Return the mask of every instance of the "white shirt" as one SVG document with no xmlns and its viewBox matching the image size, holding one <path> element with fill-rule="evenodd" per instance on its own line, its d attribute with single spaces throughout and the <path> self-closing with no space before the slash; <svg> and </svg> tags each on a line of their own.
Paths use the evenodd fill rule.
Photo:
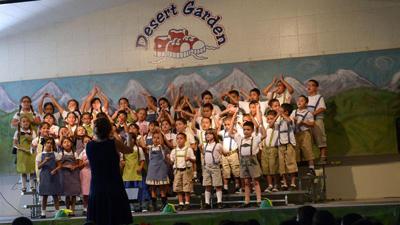
<svg viewBox="0 0 400 225">
<path fill-rule="evenodd" d="M 315 94 L 317 95 L 309 96 L 308 97 L 308 105 L 307 107 L 308 111 L 313 112 L 317 110 L 318 109 L 322 108 L 326 109 L 326 107 L 324 99 L 320 94 Z M 324 117 L 324 113 L 320 113 L 314 118 L 317 119 L 323 119 Z"/>
<path fill-rule="evenodd" d="M 199 140 L 199 143 L 202 144 L 206 143 L 206 139 L 205 135 L 206 131 L 198 129 L 196 131 L 196 135 Z"/>
<path fill-rule="evenodd" d="M 37 114 L 36 112 L 32 112 L 31 109 L 29 112 L 25 112 L 21 111 L 22 112 L 16 112 L 13 117 L 13 119 L 17 119 L 19 122 L 20 116 L 20 114 L 24 115 L 25 114 L 31 114 L 35 116 L 33 117 L 37 117 L 34 115 L 38 115 Z"/>
<path fill-rule="evenodd" d="M 167 133 L 165 133 L 164 136 L 168 141 L 172 141 L 172 145 L 175 146 L 176 146 L 176 134 L 171 132 Z"/>
<path fill-rule="evenodd" d="M 69 152 L 64 151 L 62 154 L 62 152 L 59 154 L 63 155 L 61 154 L 69 156 L 74 156 L 76 160 L 77 158 L 78 160 L 79 156 L 76 152 L 71 151 Z"/>
<path fill-rule="evenodd" d="M 192 162 L 190 161 L 186 161 L 186 157 L 188 157 L 193 160 L 197 159 L 196 158 L 194 154 L 193 149 L 189 147 L 185 147 L 181 148 L 177 147 L 171 151 L 170 158 L 173 163 L 174 161 L 173 168 L 188 168 L 192 167 Z"/>
<path fill-rule="evenodd" d="M 276 122 L 275 125 L 275 129 L 278 130 L 278 137 L 279 137 L 278 141 L 279 145 L 285 145 L 290 143 L 291 144 L 294 146 L 296 145 L 296 141 L 294 135 L 294 129 L 292 123 L 283 119 L 278 122 Z"/>
<path fill-rule="evenodd" d="M 254 135 L 248 138 L 245 138 L 238 133 L 236 133 L 234 137 L 235 140 L 238 144 L 239 151 L 241 156 L 246 156 L 257 155 L 259 151 L 259 145 L 261 142 L 261 136 L 260 134 Z"/>
<path fill-rule="evenodd" d="M 221 154 L 223 150 L 222 144 L 214 142 L 212 143 L 207 143 L 203 144 L 204 154 L 204 161 L 206 165 L 212 165 L 219 164 L 221 158 Z"/>
<path fill-rule="evenodd" d="M 250 112 L 249 101 L 239 101 L 239 107 L 242 108 L 248 115 Z M 269 106 L 268 105 L 268 101 L 258 101 L 260 107 L 261 115 L 264 115 L 266 110 Z"/>
<path fill-rule="evenodd" d="M 306 109 L 301 109 L 303 110 L 297 109 L 293 111 L 290 117 L 291 117 L 293 121 L 296 120 L 295 128 L 295 132 L 305 131 L 310 129 L 308 126 L 304 125 L 299 125 L 299 123 L 303 121 L 312 122 L 314 121 L 314 118 L 311 112 L 310 112 Z"/>
<path fill-rule="evenodd" d="M 289 89 L 285 89 L 285 91 L 283 93 L 279 94 L 271 92 L 268 92 L 267 97 L 268 100 L 275 99 L 277 99 L 278 100 L 280 104 L 286 103 L 290 104 L 291 100 L 291 96 L 292 97 L 288 90 Z"/>
<path fill-rule="evenodd" d="M 266 133 L 266 137 L 264 141 L 265 146 L 268 147 L 277 147 L 278 145 L 278 131 L 275 129 L 271 128 L 267 128 Z"/>
<path fill-rule="evenodd" d="M 214 117 L 216 116 L 212 116 L 210 117 L 211 121 L 211 128 L 215 128 L 214 129 L 216 128 L 216 124 L 215 121 L 218 120 Z M 197 117 L 196 121 L 199 125 L 199 126 L 202 131 L 201 124 L 201 120 L 204 118 L 200 116 L 201 117 Z"/>
<path fill-rule="evenodd" d="M 223 130 L 219 132 L 219 134 L 223 139 L 223 152 L 226 153 L 230 152 L 231 151 L 237 150 L 238 146 L 236 142 L 233 138 L 230 137 L 229 132 L 230 131 Z"/>
<path fill-rule="evenodd" d="M 53 153 L 55 156 L 56 161 L 57 161 L 61 160 L 62 156 L 62 154 L 61 153 L 53 152 L 55 151 L 51 152 L 50 152 L 45 151 L 41 152 L 36 155 L 36 159 L 35 160 L 37 163 L 38 165 L 41 161 L 42 163 L 42 155 L 48 153 Z"/>
</svg>

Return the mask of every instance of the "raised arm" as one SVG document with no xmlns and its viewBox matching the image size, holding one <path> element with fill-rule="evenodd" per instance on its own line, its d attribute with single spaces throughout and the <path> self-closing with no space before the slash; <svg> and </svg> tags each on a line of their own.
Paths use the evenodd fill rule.
<svg viewBox="0 0 400 225">
<path fill-rule="evenodd" d="M 155 103 L 152 102 L 152 99 L 150 95 L 144 92 L 142 92 L 142 95 L 145 96 L 148 108 L 156 112 L 157 110 L 157 106 L 153 104 Z"/>
<path fill-rule="evenodd" d="M 236 111 L 235 112 L 232 117 L 229 129 L 229 136 L 233 138 L 235 133 L 234 129 L 234 125 L 237 115 L 238 110 Z"/>
<path fill-rule="evenodd" d="M 263 89 L 263 93 L 266 97 L 268 94 L 276 83 L 277 82 L 277 78 L 274 76 L 272 81 Z"/>
<path fill-rule="evenodd" d="M 38 104 L 38 111 L 39 115 L 43 115 L 43 104 L 44 100 L 48 95 L 48 93 L 44 93 L 41 97 Z"/>
<path fill-rule="evenodd" d="M 57 101 L 54 97 L 53 95 L 49 94 L 48 95 L 48 96 L 55 107 L 57 108 L 61 115 L 62 115 L 65 110 L 64 109 Z M 40 105 L 42 105 L 41 103 Z"/>
<path fill-rule="evenodd" d="M 86 99 L 82 102 L 81 111 L 81 112 L 85 112 L 89 110 L 90 106 L 90 103 L 95 96 L 97 91 L 97 89 L 95 85 L 92 90 L 90 92 Z"/>
<path fill-rule="evenodd" d="M 292 86 L 287 82 L 285 80 L 282 74 L 280 80 L 282 83 L 287 89 L 290 94 L 293 94 L 294 92 L 294 90 Z"/>
<path fill-rule="evenodd" d="M 102 90 L 98 87 L 97 88 L 97 94 L 101 101 L 102 101 L 104 109 L 105 109 L 106 113 L 108 112 L 109 106 L 109 102 L 108 98 Z"/>
</svg>

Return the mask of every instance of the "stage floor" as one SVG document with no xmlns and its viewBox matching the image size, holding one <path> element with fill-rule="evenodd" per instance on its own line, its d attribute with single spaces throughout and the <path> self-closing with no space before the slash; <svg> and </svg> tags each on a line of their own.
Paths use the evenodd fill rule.
<svg viewBox="0 0 400 225">
<path fill-rule="evenodd" d="M 177 222 L 187 222 L 191 224 L 212 225 L 217 225 L 223 220 L 246 221 L 252 219 L 258 220 L 260 224 L 277 225 L 282 221 L 295 217 L 298 204 L 291 206 L 286 206 L 274 207 L 266 209 L 252 208 L 241 209 L 237 208 L 233 208 L 205 210 L 193 210 L 181 212 L 174 214 L 148 213 L 133 213 L 134 224 L 171 225 Z M 336 217 L 340 217 L 348 213 L 353 212 L 358 213 L 364 216 L 377 219 L 385 225 L 396 225 L 400 224 L 400 198 L 394 198 L 392 199 L 380 199 L 357 201 L 339 201 L 317 204 L 310 204 L 319 209 L 326 209 L 332 212 Z M 67 224 L 80 225 L 84 224 L 85 217 L 74 217 L 74 218 L 58 220 L 51 219 L 33 220 L 35 225 L 50 225 Z M 13 218 L 7 217 L 0 218 L 0 224 L 10 224 Z"/>
</svg>

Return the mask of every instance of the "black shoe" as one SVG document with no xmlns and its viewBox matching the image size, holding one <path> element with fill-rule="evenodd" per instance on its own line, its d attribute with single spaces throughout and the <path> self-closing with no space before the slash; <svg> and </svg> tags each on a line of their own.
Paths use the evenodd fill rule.
<svg viewBox="0 0 400 225">
<path fill-rule="evenodd" d="M 247 208 L 251 207 L 251 204 L 249 203 L 242 203 L 244 204 L 240 205 L 240 208 Z"/>
<path fill-rule="evenodd" d="M 22 193 L 26 193 L 27 189 L 28 188 L 23 188 L 21 189 Z"/>
<path fill-rule="evenodd" d="M 223 189 L 222 191 L 224 195 L 229 194 L 229 190 L 227 189 Z"/>
<path fill-rule="evenodd" d="M 217 204 L 217 208 L 219 209 L 223 209 L 224 207 L 222 202 L 218 203 Z"/>
<path fill-rule="evenodd" d="M 86 216 L 87 215 L 87 211 L 83 211 L 82 214 L 82 216 Z"/>
<path fill-rule="evenodd" d="M 178 211 L 183 211 L 185 206 L 186 205 L 183 205 L 179 204 L 176 209 Z"/>
<path fill-rule="evenodd" d="M 46 215 L 42 215 L 41 214 L 40 219 L 45 219 L 46 217 Z"/>
<path fill-rule="evenodd" d="M 207 209 L 211 209 L 211 205 L 206 203 L 207 204 L 204 204 L 202 209 L 207 210 Z"/>
<path fill-rule="evenodd" d="M 316 176 L 315 170 L 313 168 L 309 168 L 309 171 L 307 173 L 308 176 Z"/>
<path fill-rule="evenodd" d="M 190 209 L 190 204 L 185 204 L 183 207 L 183 211 L 191 210 Z"/>
</svg>

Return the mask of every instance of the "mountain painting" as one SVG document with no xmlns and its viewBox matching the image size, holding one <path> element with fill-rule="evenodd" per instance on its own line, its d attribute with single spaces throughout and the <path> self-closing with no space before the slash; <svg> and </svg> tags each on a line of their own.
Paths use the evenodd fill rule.
<svg viewBox="0 0 400 225">
<path fill-rule="evenodd" d="M 73 98 L 82 101 L 94 85 L 99 85 L 110 100 L 111 108 L 115 106 L 120 97 L 127 97 L 134 108 L 144 107 L 146 103 L 143 93 L 148 93 L 157 97 L 165 96 L 170 97 L 173 90 L 169 87 L 172 82 L 176 87 L 184 86 L 184 94 L 192 98 L 208 88 L 213 94 L 215 100 L 223 92 L 232 88 L 247 91 L 255 87 L 262 89 L 271 82 L 274 76 L 285 75 L 286 81 L 294 87 L 294 99 L 301 94 L 306 94 L 304 83 L 311 78 L 320 82 L 320 93 L 324 96 L 327 103 L 327 111 L 325 117 L 329 152 L 330 156 L 347 157 L 356 156 L 398 154 L 398 145 L 396 137 L 396 121 L 400 116 L 400 49 L 383 50 L 286 59 L 269 60 L 172 69 L 81 76 L 73 77 L 0 83 L 0 139 L 2 144 L 0 148 L 0 173 L 7 174 L 14 173 L 14 159 L 11 153 L 12 137 L 15 131 L 10 126 L 10 120 L 17 110 L 20 97 L 27 95 L 32 97 L 33 103 L 36 110 L 40 97 L 47 92 L 53 94 L 60 103 L 65 105 L 69 98 Z"/>
</svg>

